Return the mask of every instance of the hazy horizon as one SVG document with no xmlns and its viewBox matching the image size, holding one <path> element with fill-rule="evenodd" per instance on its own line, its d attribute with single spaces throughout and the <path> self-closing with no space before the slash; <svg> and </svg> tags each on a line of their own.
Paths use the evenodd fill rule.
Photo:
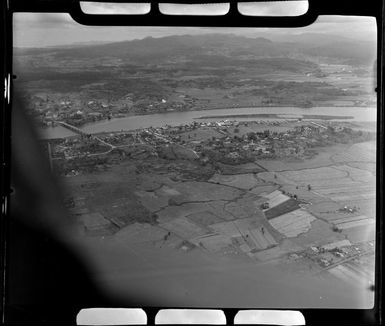
<svg viewBox="0 0 385 326">
<path fill-rule="evenodd" d="M 223 34 L 233 34 L 252 38 L 263 37 L 275 41 L 289 41 L 293 37 L 309 34 L 318 34 L 326 37 L 330 36 L 362 41 L 376 40 L 376 23 L 374 17 L 359 17 L 325 16 L 319 17 L 316 22 L 311 25 L 300 28 L 233 28 L 227 27 L 223 28 L 217 27 L 168 27 L 106 26 L 84 26 L 73 21 L 69 14 L 37 13 L 19 13 L 14 15 L 14 47 L 25 48 L 73 46 L 85 44 L 111 43 L 141 39 L 148 37 L 158 38 L 175 35 L 198 35 L 218 33 Z"/>
</svg>

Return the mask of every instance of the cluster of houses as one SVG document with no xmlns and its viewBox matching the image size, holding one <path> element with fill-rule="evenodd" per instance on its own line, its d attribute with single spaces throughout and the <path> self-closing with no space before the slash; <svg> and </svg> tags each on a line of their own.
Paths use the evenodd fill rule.
<svg viewBox="0 0 385 326">
<path fill-rule="evenodd" d="M 287 131 L 275 131 L 269 126 L 276 126 L 284 121 L 261 121 L 257 123 L 266 125 L 266 129 L 258 131 L 246 132 L 240 130 L 250 122 L 244 122 L 225 120 L 212 122 L 202 121 L 175 126 L 151 127 L 138 130 L 100 135 L 99 138 L 117 148 L 119 153 L 124 156 L 137 157 L 138 152 L 140 157 L 148 157 L 149 154 L 172 160 L 178 159 L 197 160 L 204 164 L 216 162 L 233 165 L 251 162 L 262 159 L 283 159 L 288 158 L 305 159 L 316 155 L 316 151 L 311 148 L 318 146 L 324 146 L 338 142 L 342 139 L 347 138 L 353 140 L 356 132 L 339 124 L 330 124 L 326 125 L 318 123 L 301 124 Z M 76 138 L 66 140 L 55 147 L 53 155 L 58 158 L 67 159 L 75 157 L 82 157 L 91 154 L 107 152 L 99 150 L 100 143 L 91 139 Z M 199 137 L 200 131 L 215 130 L 212 137 Z M 190 137 L 185 137 L 186 133 Z"/>
<path fill-rule="evenodd" d="M 66 138 L 61 141 L 53 146 L 52 158 L 57 159 L 65 159 L 67 160 L 73 158 L 81 157 L 85 157 L 96 152 L 100 151 L 100 146 L 101 148 L 100 142 L 93 138 L 88 136 L 83 136 L 81 137 L 76 137 Z"/>
<path fill-rule="evenodd" d="M 161 147 L 163 153 L 165 144 L 179 145 L 194 151 L 191 157 L 199 157 L 204 161 L 216 160 L 234 164 L 253 161 L 257 159 L 272 159 L 289 157 L 304 158 L 314 155 L 313 147 L 324 146 L 333 142 L 338 142 L 338 138 L 345 133 L 346 128 L 338 124 L 331 127 L 318 124 L 301 125 L 284 132 L 270 131 L 268 126 L 276 126 L 283 122 L 270 120 L 257 122 L 266 125 L 266 130 L 257 132 L 239 133 L 235 130 L 249 123 L 243 122 L 224 120 L 213 122 L 194 122 L 176 126 L 165 126 L 156 128 L 150 127 L 135 133 L 125 133 L 117 135 L 111 134 L 107 139 L 108 143 L 125 139 L 129 136 L 136 142 L 140 141 L 150 145 L 154 148 Z M 213 128 L 220 135 L 205 139 L 198 139 L 193 132 L 188 139 L 181 137 L 185 133 Z"/>
<path fill-rule="evenodd" d="M 85 101 L 77 99 L 60 99 L 47 97 L 46 99 L 37 96 L 33 96 L 25 101 L 29 104 L 29 108 L 31 113 L 36 119 L 41 126 L 50 126 L 55 125 L 55 121 L 63 121 L 76 126 L 80 126 L 86 123 L 111 118 L 112 116 L 117 117 L 124 116 L 132 106 L 132 101 L 129 97 L 122 99 L 122 103 L 112 105 L 106 101 L 101 101 L 95 100 Z M 123 109 L 116 109 L 120 107 Z"/>
</svg>

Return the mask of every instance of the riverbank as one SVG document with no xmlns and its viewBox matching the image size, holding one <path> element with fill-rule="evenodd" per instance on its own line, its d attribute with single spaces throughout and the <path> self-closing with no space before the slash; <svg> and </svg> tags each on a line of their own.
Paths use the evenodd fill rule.
<svg viewBox="0 0 385 326">
<path fill-rule="evenodd" d="M 248 116 L 249 115 L 259 115 L 257 119 L 266 120 L 278 119 L 276 118 L 262 117 L 262 115 L 269 116 L 286 116 L 286 119 L 293 119 L 293 116 L 314 115 L 321 115 L 327 117 L 333 117 L 336 121 L 340 117 L 352 117 L 351 121 L 359 121 L 376 122 L 377 110 L 374 108 L 350 107 L 341 107 L 337 111 L 335 107 L 300 108 L 296 107 L 250 107 L 248 108 L 221 109 L 215 110 L 210 110 L 212 116 L 237 116 L 239 121 L 249 121 L 257 118 Z M 155 127 L 161 127 L 166 125 L 175 126 L 191 123 L 197 119 L 207 114 L 207 110 L 202 110 L 198 111 L 170 112 L 158 114 L 140 115 L 95 122 L 79 128 L 85 132 L 94 134 L 97 133 L 106 132 L 127 131 L 144 128 Z M 60 126 L 46 128 L 41 138 L 45 139 L 62 138 L 70 136 L 69 131 Z M 204 119 L 210 120 L 210 118 L 205 117 Z"/>
<path fill-rule="evenodd" d="M 322 115 L 306 115 L 308 114 L 300 115 L 278 114 L 233 114 L 229 115 L 211 115 L 199 117 L 194 119 L 224 119 L 228 118 L 235 119 L 243 118 L 274 119 L 281 119 L 296 118 L 300 119 L 323 120 L 341 120 L 354 119 L 354 116 L 344 116 Z"/>
</svg>

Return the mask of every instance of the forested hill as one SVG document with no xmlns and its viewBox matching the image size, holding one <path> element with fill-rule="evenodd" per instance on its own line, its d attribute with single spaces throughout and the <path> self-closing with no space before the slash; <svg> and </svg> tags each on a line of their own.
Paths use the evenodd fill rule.
<svg viewBox="0 0 385 326">
<path fill-rule="evenodd" d="M 240 36 L 232 34 L 205 34 L 201 35 L 177 35 L 158 38 L 149 37 L 139 40 L 116 42 L 107 44 L 66 46 L 62 48 L 58 47 L 46 48 L 15 48 L 15 56 L 43 56 L 49 54 L 52 59 L 61 60 L 90 60 L 103 57 L 115 58 L 129 62 L 147 64 L 152 62 L 157 63 L 173 60 L 210 60 L 222 63 L 232 59 L 245 60 L 260 58 L 287 58 L 311 61 L 321 57 L 345 64 L 359 65 L 372 63 L 376 54 L 376 44 L 370 41 L 358 42 L 346 38 L 330 37 L 330 42 L 325 35 L 312 34 L 311 37 L 289 37 L 284 41 L 274 42 L 266 38 L 258 37 L 254 38 Z"/>
</svg>

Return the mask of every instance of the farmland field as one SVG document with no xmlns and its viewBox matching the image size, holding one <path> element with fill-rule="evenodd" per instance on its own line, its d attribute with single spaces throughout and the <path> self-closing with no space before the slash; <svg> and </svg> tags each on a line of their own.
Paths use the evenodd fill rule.
<svg viewBox="0 0 385 326">
<path fill-rule="evenodd" d="M 292 199 L 290 199 L 266 211 L 265 214 L 266 218 L 269 220 L 276 217 L 295 210 L 299 208 L 297 201 Z"/>
<path fill-rule="evenodd" d="M 331 246 L 336 243 L 344 243 L 348 249 L 363 245 L 374 240 L 375 228 L 375 152 L 372 142 L 339 144 L 313 148 L 317 155 L 308 159 L 289 160 L 266 159 L 240 164 L 230 164 L 216 163 L 214 168 L 192 160 L 180 159 L 167 160 L 153 156 L 143 160 L 131 158 L 122 163 L 109 166 L 107 170 L 66 178 L 67 187 L 74 196 L 73 210 L 81 235 L 87 237 L 86 242 L 91 243 L 97 239 L 114 248 L 113 253 L 100 250 L 97 258 L 107 262 L 111 255 L 123 255 L 138 263 L 129 274 L 133 278 L 143 278 L 140 272 L 144 267 L 150 275 L 161 275 L 167 271 L 180 275 L 217 270 L 219 264 L 225 263 L 229 266 L 270 266 L 285 274 L 289 271 L 313 277 L 313 273 L 324 271 L 325 266 L 341 259 L 330 251 L 315 253 L 321 246 Z M 182 134 L 184 141 L 200 142 L 205 141 L 210 142 L 216 134 L 212 130 L 199 133 L 199 129 Z M 326 279 L 343 280 L 343 266 L 326 275 Z M 172 293 L 179 295 L 178 285 L 173 284 L 177 289 Z M 117 278 L 107 282 L 117 284 Z M 229 127 L 229 133 L 233 133 L 235 129 Z M 116 265 L 119 270 L 123 262 Z M 312 255 L 322 257 L 316 259 Z"/>
<path fill-rule="evenodd" d="M 123 306 L 182 307 L 298 309 L 303 308 L 371 308 L 374 300 L 373 284 L 376 226 L 376 144 L 377 106 L 376 77 L 377 35 L 366 32 L 377 28 L 373 16 L 369 25 L 363 22 L 368 17 L 349 17 L 336 25 L 329 19 L 314 29 L 310 25 L 301 30 L 234 28 L 156 27 L 116 28 L 107 33 L 107 26 L 80 26 L 67 17 L 51 17 L 40 35 L 36 35 L 42 17 L 28 18 L 21 29 L 15 29 L 13 88 L 22 105 L 16 105 L 15 115 L 22 106 L 39 131 L 48 173 L 62 185 L 64 196 L 57 199 L 63 210 L 54 211 L 50 198 L 60 194 L 54 187 L 44 187 L 44 176 L 31 170 L 28 141 L 33 138 L 21 137 L 28 129 L 15 124 L 14 132 L 15 158 L 21 158 L 12 198 L 27 218 L 21 236 L 41 216 L 53 219 L 47 222 L 41 217 L 42 233 L 37 246 L 20 250 L 20 259 L 11 260 L 37 263 L 39 277 L 45 278 L 52 264 L 45 265 L 46 232 L 60 227 L 67 219 L 73 221 L 68 237 L 57 243 L 74 245 L 74 254 L 83 260 L 93 287 Z M 55 266 L 65 277 L 50 278 L 55 286 L 62 286 L 62 279 L 81 290 L 67 275 L 74 273 L 83 276 L 82 269 L 60 258 L 52 245 Z M 14 265 L 9 275 L 20 275 L 17 291 L 24 289 L 23 269 Z M 26 285 L 32 285 L 45 296 L 45 289 L 34 279 Z M 76 301 L 92 291 L 72 294 Z M 23 303 L 15 305 L 15 313 L 24 311 Z M 54 42 L 48 38 L 62 27 Z M 26 248 L 29 241 L 19 242 Z M 25 45 L 16 43 L 24 39 Z"/>
<path fill-rule="evenodd" d="M 291 171 L 281 172 L 280 174 L 283 178 L 296 183 L 301 186 L 310 185 L 311 190 L 309 191 L 320 197 L 332 200 L 332 201 L 343 204 L 347 204 L 356 201 L 369 201 L 375 207 L 375 176 L 368 171 L 350 167 L 346 165 L 340 165 L 321 168 L 296 171 Z"/>
<path fill-rule="evenodd" d="M 263 181 L 256 178 L 254 174 L 249 173 L 247 174 L 225 175 L 214 175 L 209 181 L 214 183 L 226 185 L 244 189 L 251 189 L 257 186 L 264 185 Z"/>
<path fill-rule="evenodd" d="M 349 162 L 347 163 L 356 162 L 369 162 L 374 163 L 376 159 L 376 143 L 372 141 L 373 142 L 368 142 L 358 143 L 351 146 L 345 150 L 340 153 L 334 154 L 332 158 L 334 162 Z"/>
<path fill-rule="evenodd" d="M 306 211 L 304 210 L 298 209 L 291 212 L 277 215 L 279 217 L 272 218 L 268 221 L 275 229 L 289 238 L 298 236 L 301 233 L 305 233 L 310 230 L 311 226 L 311 222 L 316 218 Z"/>
</svg>

